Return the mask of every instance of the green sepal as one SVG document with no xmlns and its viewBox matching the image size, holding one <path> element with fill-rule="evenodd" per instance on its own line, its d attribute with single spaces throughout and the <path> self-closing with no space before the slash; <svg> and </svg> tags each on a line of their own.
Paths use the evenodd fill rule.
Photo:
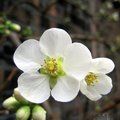
<svg viewBox="0 0 120 120">
<path fill-rule="evenodd" d="M 52 88 L 56 85 L 58 77 L 50 76 L 49 81 L 50 87 Z"/>
</svg>

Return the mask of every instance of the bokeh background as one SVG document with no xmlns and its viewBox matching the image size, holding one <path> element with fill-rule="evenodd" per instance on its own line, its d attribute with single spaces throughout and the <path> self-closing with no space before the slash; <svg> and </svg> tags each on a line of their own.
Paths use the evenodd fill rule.
<svg viewBox="0 0 120 120">
<path fill-rule="evenodd" d="M 0 120 L 15 120 L 15 116 L 14 113 L 9 112 L 2 107 L 2 102 L 7 98 L 12 95 L 14 87 L 17 87 L 17 79 L 21 72 L 15 65 L 13 61 L 13 55 L 16 48 L 24 41 L 30 38 L 39 39 L 42 33 L 47 29 L 52 27 L 56 27 L 61 28 L 67 31 L 71 36 L 73 41 L 81 42 L 87 46 L 91 51 L 94 57 L 107 57 L 112 59 L 115 63 L 116 67 L 110 75 L 113 80 L 113 88 L 111 92 L 107 96 L 103 96 L 103 98 L 96 102 L 91 101 L 84 96 L 80 93 L 72 102 L 66 103 L 62 103 L 55 101 L 51 98 L 47 101 L 42 104 L 47 111 L 47 119 L 50 120 L 120 120 L 120 58 L 120 0 L 0 0 Z M 14 27 L 16 23 L 19 26 Z"/>
</svg>

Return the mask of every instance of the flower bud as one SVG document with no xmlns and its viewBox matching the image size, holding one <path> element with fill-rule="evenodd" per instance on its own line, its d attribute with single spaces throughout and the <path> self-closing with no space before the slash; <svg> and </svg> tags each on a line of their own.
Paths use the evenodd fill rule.
<svg viewBox="0 0 120 120">
<path fill-rule="evenodd" d="M 15 110 L 19 108 L 20 107 L 20 103 L 13 97 L 10 97 L 6 99 L 3 103 L 3 107 L 9 110 Z"/>
<path fill-rule="evenodd" d="M 115 22 L 119 20 L 119 13 L 115 12 L 111 15 L 111 20 L 115 21 Z"/>
<path fill-rule="evenodd" d="M 9 20 L 7 20 L 6 22 L 5 20 L 5 25 L 8 27 L 13 23 Z"/>
<path fill-rule="evenodd" d="M 28 119 L 30 116 L 30 107 L 28 106 L 23 106 L 17 110 L 16 115 L 16 120 L 28 120 Z"/>
<path fill-rule="evenodd" d="M 10 29 L 12 30 L 19 31 L 21 30 L 21 26 L 17 24 L 13 23 L 10 25 Z"/>
<path fill-rule="evenodd" d="M 4 32 L 5 35 L 10 35 L 11 33 L 11 31 L 7 29 L 5 29 Z"/>
<path fill-rule="evenodd" d="M 28 101 L 22 96 L 21 95 L 19 91 L 18 92 L 18 88 L 15 88 L 14 91 L 14 96 L 16 99 L 18 101 L 23 104 L 29 104 L 29 101 Z"/>
<path fill-rule="evenodd" d="M 46 112 L 41 106 L 37 105 L 35 105 L 32 111 L 32 120 L 46 120 Z"/>
<path fill-rule="evenodd" d="M 5 29 L 5 25 L 1 24 L 0 27 L 0 34 L 4 34 Z"/>
</svg>

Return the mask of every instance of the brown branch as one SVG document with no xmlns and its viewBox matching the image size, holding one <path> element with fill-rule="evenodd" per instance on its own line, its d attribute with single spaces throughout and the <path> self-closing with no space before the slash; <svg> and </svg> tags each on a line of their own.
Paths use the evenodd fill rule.
<svg viewBox="0 0 120 120">
<path fill-rule="evenodd" d="M 43 103 L 44 108 L 46 109 L 49 115 L 53 115 L 51 114 L 53 113 L 51 107 L 49 103 L 49 101 L 47 101 Z"/>
<path fill-rule="evenodd" d="M 6 115 L 4 114 L 8 115 L 9 113 L 9 111 L 7 110 L 0 110 L 0 115 Z"/>
<path fill-rule="evenodd" d="M 115 108 L 115 106 L 116 108 L 119 103 L 120 105 L 120 98 L 114 98 L 113 102 L 110 103 L 104 106 L 105 107 L 98 111 L 99 113 L 103 113 L 107 111 Z"/>
<path fill-rule="evenodd" d="M 46 109 L 47 113 L 49 116 L 49 120 L 59 120 L 58 116 L 57 115 L 51 108 L 50 103 L 49 105 L 49 100 L 47 100 L 47 101 L 43 103 L 43 107 Z"/>
<path fill-rule="evenodd" d="M 95 112 L 97 113 L 92 113 L 88 116 L 87 116 L 86 120 L 90 120 L 96 117 L 100 114 L 104 113 L 115 108 L 116 107 L 118 107 L 116 106 L 120 104 L 120 97 L 116 97 L 114 98 L 113 98 L 112 102 L 107 103 L 109 104 L 104 105 L 104 107 L 98 111 Z"/>
<path fill-rule="evenodd" d="M 85 39 L 95 41 L 93 40 L 97 41 L 102 42 L 103 39 L 101 38 L 99 38 L 96 36 L 86 34 L 82 35 L 84 34 L 70 34 L 71 38 L 74 39 L 81 39 L 81 40 Z"/>
<path fill-rule="evenodd" d="M 46 7 L 44 10 L 45 15 L 50 9 L 50 8 L 56 4 L 56 1 L 54 1 L 52 2 L 46 6 Z"/>
<path fill-rule="evenodd" d="M 16 73 L 17 72 L 17 68 L 13 68 L 6 80 L 0 85 L 0 94 L 4 91 L 9 84 Z"/>
<path fill-rule="evenodd" d="M 17 46 L 18 46 L 22 43 L 21 42 L 17 34 L 13 32 L 9 35 L 9 36 L 14 44 Z"/>
</svg>

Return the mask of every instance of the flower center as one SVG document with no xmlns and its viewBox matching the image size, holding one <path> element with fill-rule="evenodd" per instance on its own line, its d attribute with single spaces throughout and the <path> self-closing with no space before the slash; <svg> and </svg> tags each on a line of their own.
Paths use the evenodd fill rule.
<svg viewBox="0 0 120 120">
<path fill-rule="evenodd" d="M 85 80 L 88 86 L 94 86 L 95 83 L 98 82 L 98 76 L 92 72 L 88 72 L 90 73 L 85 77 Z"/>
<path fill-rule="evenodd" d="M 43 68 L 45 73 L 43 74 L 48 74 L 52 76 L 55 76 L 57 74 L 58 68 L 58 64 L 56 59 L 52 58 L 48 58 L 44 60 L 44 64 L 42 65 L 42 69 Z"/>
<path fill-rule="evenodd" d="M 42 66 L 39 71 L 41 74 L 44 74 L 48 76 L 49 78 L 50 86 L 53 87 L 54 87 L 54 86 L 57 82 L 58 77 L 63 76 L 65 75 L 65 71 L 64 73 L 62 65 L 63 61 L 63 58 L 60 57 L 56 59 L 55 58 L 47 57 L 44 61 L 43 65 L 40 66 Z"/>
</svg>

